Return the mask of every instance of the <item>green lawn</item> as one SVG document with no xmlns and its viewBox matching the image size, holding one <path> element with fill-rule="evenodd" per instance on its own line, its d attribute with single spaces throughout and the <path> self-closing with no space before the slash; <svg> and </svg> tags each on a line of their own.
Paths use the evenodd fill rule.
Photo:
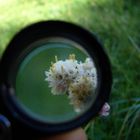
<svg viewBox="0 0 140 140">
<path fill-rule="evenodd" d="M 54 19 L 69 21 L 80 25 L 94 33 L 98 36 L 105 48 L 110 58 L 112 64 L 113 76 L 113 84 L 112 91 L 110 99 L 111 109 L 111 115 L 107 118 L 98 118 L 93 122 L 89 123 L 85 128 L 86 131 L 90 140 L 113 140 L 115 139 L 120 140 L 124 139 L 125 140 L 139 140 L 140 136 L 140 90 L 139 86 L 140 82 L 140 7 L 140 0 L 29 0 L 0 0 L 0 54 L 1 56 L 8 43 L 14 35 L 18 31 L 25 26 L 38 21 Z"/>
</svg>

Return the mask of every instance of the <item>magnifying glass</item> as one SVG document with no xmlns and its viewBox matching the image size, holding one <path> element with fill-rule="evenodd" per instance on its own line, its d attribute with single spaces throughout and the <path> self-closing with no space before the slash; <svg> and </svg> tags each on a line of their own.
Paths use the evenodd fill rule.
<svg viewBox="0 0 140 140">
<path fill-rule="evenodd" d="M 95 36 L 88 31 L 74 24 L 62 21 L 46 21 L 42 22 L 36 23 L 25 28 L 15 35 L 9 44 L 1 59 L 0 66 L 0 83 L 1 113 L 5 115 L 10 120 L 13 127 L 13 133 L 18 134 L 27 134 L 31 136 L 35 135 L 51 134 L 58 133 L 70 130 L 80 126 L 86 123 L 91 119 L 97 116 L 102 107 L 109 99 L 112 81 L 110 63 L 108 58 L 102 46 Z"/>
</svg>

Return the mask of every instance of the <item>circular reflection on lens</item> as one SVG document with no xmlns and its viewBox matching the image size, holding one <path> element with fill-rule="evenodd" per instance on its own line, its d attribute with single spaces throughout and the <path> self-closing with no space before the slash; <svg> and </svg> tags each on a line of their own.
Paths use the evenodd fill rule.
<svg viewBox="0 0 140 140">
<path fill-rule="evenodd" d="M 21 63 L 20 63 L 17 71 L 16 80 L 15 84 L 16 96 L 22 107 L 24 111 L 34 118 L 38 120 L 47 122 L 52 123 L 59 123 L 68 121 L 72 120 L 80 115 L 86 111 L 93 103 L 96 97 L 97 79 L 97 75 L 95 66 L 93 61 L 88 54 L 80 45 L 73 41 L 67 39 L 61 38 L 49 38 L 34 43 L 28 47 L 33 49 L 28 49 L 21 55 L 20 59 Z"/>
</svg>

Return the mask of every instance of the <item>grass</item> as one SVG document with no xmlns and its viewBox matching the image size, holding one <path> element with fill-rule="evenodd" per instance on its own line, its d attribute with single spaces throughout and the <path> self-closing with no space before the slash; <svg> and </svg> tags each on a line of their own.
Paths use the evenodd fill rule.
<svg viewBox="0 0 140 140">
<path fill-rule="evenodd" d="M 139 28 L 140 22 L 139 18 L 140 14 L 140 4 L 139 0 L 70 0 L 45 0 L 29 0 L 31 1 L 25 0 L 4 0 L 6 1 L 0 0 L 0 54 L 1 56 L 6 47 L 8 43 L 17 31 L 18 32 L 21 28 L 32 23 L 43 20 L 58 19 L 67 21 L 75 23 L 80 25 L 94 33 L 98 36 L 105 48 L 110 58 L 112 66 L 113 76 L 113 80 L 112 93 L 110 98 L 111 108 L 111 115 L 107 118 L 98 118 L 93 122 L 90 123 L 86 129 L 86 133 L 88 134 L 89 140 L 111 140 L 115 139 L 120 140 L 129 140 L 133 139 L 135 140 L 139 140 L 140 134 L 140 89 L 139 91 L 140 78 L 140 26 Z"/>
</svg>

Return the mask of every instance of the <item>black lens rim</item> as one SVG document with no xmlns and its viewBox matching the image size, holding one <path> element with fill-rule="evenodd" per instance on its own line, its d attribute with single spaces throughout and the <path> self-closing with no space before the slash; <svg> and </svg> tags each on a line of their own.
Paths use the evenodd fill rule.
<svg viewBox="0 0 140 140">
<path fill-rule="evenodd" d="M 0 64 L 0 78 L 1 92 L 0 96 L 2 96 L 4 103 L 4 104 L 9 111 L 12 117 L 20 123 L 23 124 L 34 131 L 37 131 L 41 133 L 57 133 L 70 130 L 80 126 L 87 122 L 91 119 L 97 116 L 103 104 L 109 100 L 112 82 L 112 76 L 110 62 L 108 57 L 103 48 L 101 43 L 98 40 L 95 35 L 94 35 L 85 29 L 77 25 L 63 21 L 43 21 L 31 25 L 23 29 L 18 33 L 16 34 L 9 44 L 2 57 Z M 98 64 L 100 78 L 101 80 L 100 86 L 99 93 L 95 102 L 89 110 L 81 116 L 69 122 L 67 122 L 59 124 L 53 124 L 43 123 L 33 119 L 29 117 L 22 111 L 20 109 L 14 102 L 14 100 L 11 95 L 13 91 L 14 92 L 9 81 L 8 80 L 8 75 L 9 71 L 14 63 L 14 62 L 22 51 L 31 44 L 37 40 L 38 40 L 45 37 L 55 37 L 53 36 L 58 36 L 67 38 L 75 41 L 82 45 L 92 58 L 93 57 L 95 56 L 95 58 Z"/>
</svg>

